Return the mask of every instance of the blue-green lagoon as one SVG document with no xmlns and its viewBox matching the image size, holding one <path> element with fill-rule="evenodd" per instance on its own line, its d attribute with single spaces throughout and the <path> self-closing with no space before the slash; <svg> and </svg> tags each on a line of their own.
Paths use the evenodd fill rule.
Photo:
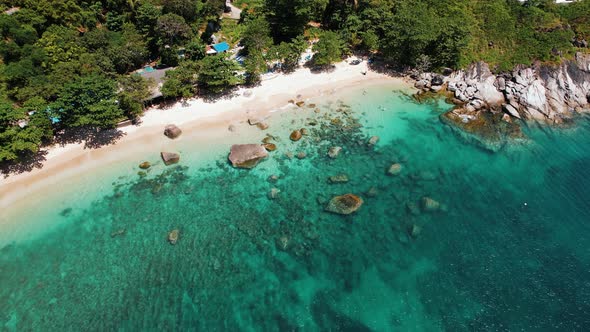
<svg viewBox="0 0 590 332">
<path fill-rule="evenodd" d="M 163 167 L 155 150 L 148 160 L 155 164 L 144 177 L 137 174 L 140 160 L 128 161 L 106 177 L 96 177 L 80 194 L 61 199 L 54 207 L 43 202 L 32 202 L 30 208 L 44 213 L 22 213 L 22 225 L 43 225 L 37 233 L 31 231 L 26 238 L 4 236 L 0 251 L 0 329 L 10 331 L 138 331 L 142 330 L 224 331 L 584 331 L 590 326 L 590 119 L 581 116 L 572 127 L 559 129 L 536 125 L 523 126 L 527 142 L 519 142 L 492 153 L 464 139 L 438 119 L 450 106 L 439 100 L 418 104 L 409 96 L 388 86 L 373 86 L 311 101 L 316 107 L 291 107 L 275 113 L 268 121 L 270 129 L 242 126 L 243 135 L 207 147 L 208 153 L 191 153 L 203 149 L 187 140 L 179 146 L 183 157 L 177 166 Z M 234 169 L 226 162 L 230 143 L 257 143 L 268 134 L 273 135 L 278 149 L 252 170 Z M 344 217 L 323 211 L 332 196 L 353 193 L 365 200 L 360 210 Z M 306 127 L 310 133 L 297 142 L 289 141 L 290 131 Z M 344 147 L 336 160 L 326 156 L 331 145 Z M 425 196 L 441 204 L 431 212 L 423 207 Z M 401 174 L 393 176 L 386 173 L 392 163 L 402 164 Z M 350 179 L 345 183 L 329 183 L 328 177 L 343 174 Z M 168 233 L 176 228 L 180 235 L 176 245 L 168 243 Z M 373 135 L 381 137 L 376 146 L 366 144 Z M 273 187 L 280 191 L 274 199 L 268 196 Z"/>
</svg>

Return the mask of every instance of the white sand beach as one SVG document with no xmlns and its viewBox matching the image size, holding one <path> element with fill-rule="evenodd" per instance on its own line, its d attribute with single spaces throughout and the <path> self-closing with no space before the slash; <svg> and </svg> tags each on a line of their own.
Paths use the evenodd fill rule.
<svg viewBox="0 0 590 332">
<path fill-rule="evenodd" d="M 74 176 L 87 173 L 93 170 L 106 167 L 110 164 L 124 160 L 133 161 L 148 149 L 165 149 L 166 139 L 163 134 L 163 127 L 168 124 L 176 124 L 186 131 L 197 130 L 210 133 L 193 139 L 207 140 L 213 131 L 217 137 L 230 134 L 228 127 L 233 124 L 243 123 L 251 117 L 265 117 L 287 104 L 289 100 L 303 100 L 331 95 L 348 87 L 386 83 L 409 89 L 409 84 L 401 78 L 394 78 L 368 70 L 366 61 L 356 66 L 342 61 L 336 65 L 333 71 L 322 73 L 312 73 L 308 68 L 302 68 L 289 75 L 278 74 L 264 79 L 260 86 L 248 89 L 242 88 L 230 98 L 209 102 L 199 98 L 177 103 L 166 109 L 153 108 L 146 111 L 140 125 L 121 128 L 124 136 L 114 144 L 94 149 L 85 148 L 83 143 L 46 147 L 47 154 L 43 166 L 24 173 L 14 174 L 0 179 L 0 209 L 14 208 L 20 200 L 25 200 L 33 194 L 48 188 L 55 188 L 55 184 Z"/>
</svg>

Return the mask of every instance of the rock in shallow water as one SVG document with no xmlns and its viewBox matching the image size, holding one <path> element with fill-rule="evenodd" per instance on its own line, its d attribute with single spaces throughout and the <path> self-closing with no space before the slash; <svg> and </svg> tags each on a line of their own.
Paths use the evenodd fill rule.
<svg viewBox="0 0 590 332">
<path fill-rule="evenodd" d="M 174 245 L 178 242 L 179 236 L 179 230 L 177 229 L 173 229 L 175 230 L 170 231 L 168 235 L 168 242 L 173 245 Z"/>
<path fill-rule="evenodd" d="M 301 131 L 299 130 L 294 130 L 290 135 L 290 139 L 293 141 L 297 141 L 301 139 L 302 135 Z"/>
<path fill-rule="evenodd" d="M 348 176 L 345 174 L 337 174 L 339 175 L 330 176 L 328 179 L 329 183 L 333 184 L 340 183 L 347 183 L 349 180 Z"/>
<path fill-rule="evenodd" d="M 396 176 L 400 174 L 402 170 L 402 165 L 398 163 L 393 163 L 389 168 L 387 172 L 387 174 L 392 176 Z"/>
<path fill-rule="evenodd" d="M 147 169 L 151 167 L 151 165 L 148 161 L 144 161 L 146 162 L 141 162 L 143 163 L 139 164 L 139 168 L 143 169 Z"/>
<path fill-rule="evenodd" d="M 353 194 L 344 194 L 346 195 L 336 196 L 331 199 L 326 208 L 326 211 L 338 214 L 347 215 L 351 214 L 358 210 L 362 206 L 363 202 L 362 198 L 359 197 Z"/>
<path fill-rule="evenodd" d="M 251 169 L 256 166 L 260 160 L 267 157 L 268 153 L 264 146 L 257 144 L 238 144 L 232 145 L 229 157 L 230 161 L 234 167 Z"/>
<path fill-rule="evenodd" d="M 434 212 L 439 210 L 441 206 L 439 202 L 429 197 L 425 196 L 421 198 L 421 206 L 424 211 L 429 212 Z"/>
<path fill-rule="evenodd" d="M 271 151 L 275 151 L 276 149 L 276 145 L 272 143 L 264 143 L 263 146 L 266 150 L 270 152 Z"/>
<path fill-rule="evenodd" d="M 166 152 L 161 152 L 161 157 L 165 164 L 165 165 L 169 166 L 167 165 L 175 164 L 179 162 L 180 156 L 178 153 Z"/>
<path fill-rule="evenodd" d="M 380 138 L 378 137 L 380 136 L 372 136 L 368 141 L 368 145 L 371 146 L 373 146 L 377 144 Z"/>
<path fill-rule="evenodd" d="M 328 156 L 333 159 L 337 158 L 339 155 L 342 149 L 342 147 L 336 146 L 334 147 L 330 147 L 328 152 Z"/>
</svg>

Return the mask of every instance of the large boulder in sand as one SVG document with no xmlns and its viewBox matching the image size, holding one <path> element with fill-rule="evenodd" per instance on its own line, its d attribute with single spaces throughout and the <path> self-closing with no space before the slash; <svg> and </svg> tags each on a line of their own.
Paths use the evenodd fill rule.
<svg viewBox="0 0 590 332">
<path fill-rule="evenodd" d="M 326 211 L 338 214 L 347 215 L 353 213 L 359 209 L 363 203 L 363 199 L 353 194 L 344 194 L 346 195 L 336 196 L 331 199 L 326 208 Z"/>
<path fill-rule="evenodd" d="M 268 153 L 264 146 L 257 144 L 235 144 L 237 145 L 232 145 L 229 156 L 230 161 L 234 167 L 242 168 L 246 168 L 250 169 L 256 166 L 260 160 L 267 157 Z"/>
<path fill-rule="evenodd" d="M 169 165 L 178 163 L 180 159 L 180 155 L 178 153 L 166 152 L 161 152 L 161 157 L 165 164 L 166 165 L 168 166 Z"/>
<path fill-rule="evenodd" d="M 174 139 L 180 136 L 182 133 L 181 129 L 176 126 L 176 125 L 171 124 L 166 126 L 164 131 L 164 135 L 171 139 Z"/>
</svg>

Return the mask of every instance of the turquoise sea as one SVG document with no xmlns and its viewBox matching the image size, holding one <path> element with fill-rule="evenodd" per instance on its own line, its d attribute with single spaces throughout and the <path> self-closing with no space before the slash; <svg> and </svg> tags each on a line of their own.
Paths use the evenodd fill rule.
<svg viewBox="0 0 590 332">
<path fill-rule="evenodd" d="M 163 167 L 155 150 L 148 160 L 155 164 L 143 177 L 137 174 L 140 160 L 132 160 L 113 172 L 114 176 L 86 179 L 88 185 L 56 204 L 43 201 L 31 202 L 31 213 L 23 211 L 18 223 L 29 230 L 26 238 L 4 236 L 0 249 L 0 331 L 496 331 L 587 331 L 590 327 L 590 118 L 581 116 L 572 127 L 556 129 L 533 124 L 523 127 L 529 141 L 512 144 L 493 154 L 460 137 L 438 119 L 450 106 L 439 100 L 418 105 L 410 97 L 385 85 L 358 89 L 310 101 L 318 107 L 289 108 L 275 113 L 266 132 L 253 127 L 241 127 L 254 141 L 232 143 L 254 143 L 271 133 L 279 148 L 253 170 L 235 170 L 227 163 L 228 144 L 213 145 L 208 154 L 191 154 L 200 148 L 184 138 L 180 165 Z M 345 217 L 323 211 L 331 196 L 354 192 L 365 201 L 356 213 Z M 304 127 L 310 133 L 297 143 L 289 141 L 289 131 Z M 425 196 L 441 203 L 438 211 L 425 211 L 420 203 Z M 346 173 L 350 182 L 330 184 L 327 177 Z M 338 159 L 327 158 L 329 146 L 344 147 Z M 397 176 L 386 175 L 391 163 L 400 163 L 403 171 Z M 169 231 L 179 229 L 179 241 L 173 246 L 167 240 Z M 366 143 L 374 134 L 381 138 L 375 147 Z M 280 190 L 276 198 L 268 198 L 272 187 Z M 307 154 L 302 160 L 295 156 L 301 151 Z"/>
</svg>

